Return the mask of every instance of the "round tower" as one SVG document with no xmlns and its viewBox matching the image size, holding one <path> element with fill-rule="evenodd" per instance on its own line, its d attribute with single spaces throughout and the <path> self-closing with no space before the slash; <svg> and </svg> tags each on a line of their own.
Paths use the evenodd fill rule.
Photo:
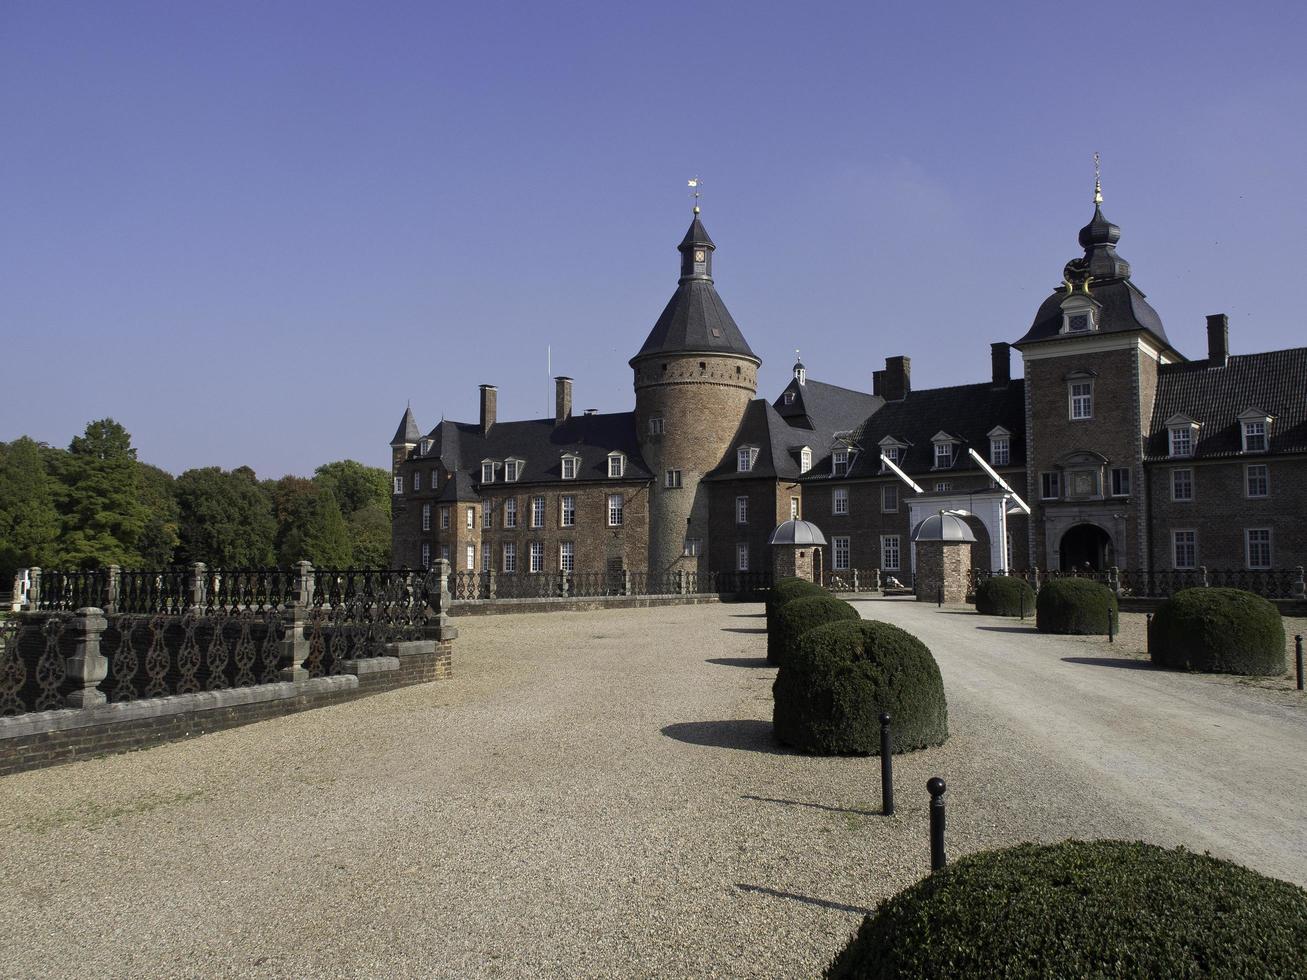
<svg viewBox="0 0 1307 980">
<path fill-rule="evenodd" d="M 636 430 L 641 452 L 654 477 L 649 504 L 649 572 L 659 573 L 676 570 L 707 571 L 711 533 L 707 487 L 702 478 L 721 464 L 734 439 L 748 403 L 755 396 L 760 359 L 753 353 L 715 289 L 711 266 L 715 247 L 694 208 L 694 219 L 678 249 L 681 254 L 681 273 L 677 289 L 637 354 L 629 361 L 634 373 Z"/>
</svg>

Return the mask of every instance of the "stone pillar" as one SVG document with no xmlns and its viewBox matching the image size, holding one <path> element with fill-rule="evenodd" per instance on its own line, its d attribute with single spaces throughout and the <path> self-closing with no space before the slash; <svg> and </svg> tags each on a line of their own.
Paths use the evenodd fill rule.
<svg viewBox="0 0 1307 980">
<path fill-rule="evenodd" d="M 97 688 L 107 675 L 108 661 L 100 652 L 100 639 L 108 624 L 102 610 L 94 607 L 86 607 L 77 610 L 67 623 L 64 642 L 69 644 L 69 654 L 65 659 L 65 675 L 72 688 L 66 696 L 65 703 L 71 708 L 89 708 L 106 703 L 106 695 Z"/>
<path fill-rule="evenodd" d="M 773 580 L 777 581 L 782 578 L 795 577 L 808 581 L 814 581 L 814 562 L 815 546 L 807 545 L 773 544 Z"/>
<path fill-rule="evenodd" d="M 1207 567 L 1204 565 L 1199 567 L 1200 577 L 1200 582 L 1202 587 L 1209 587 L 1209 582 L 1208 571 Z"/>
<path fill-rule="evenodd" d="M 560 570 L 559 575 L 559 595 L 564 598 L 567 598 L 569 594 L 569 579 L 567 573 L 564 571 Z"/>
<path fill-rule="evenodd" d="M 430 614 L 427 625 L 424 629 L 424 638 L 432 640 L 439 644 L 452 641 L 458 634 L 457 628 L 449 622 L 449 612 L 451 604 L 451 598 L 448 588 L 449 561 L 442 559 L 437 559 L 432 566 L 441 585 L 439 592 L 427 595 L 428 607 Z"/>
<path fill-rule="evenodd" d="M 486 571 L 487 580 L 486 589 L 486 599 L 494 599 L 497 597 L 496 574 L 492 568 Z"/>
<path fill-rule="evenodd" d="M 1300 565 L 1297 568 L 1297 577 L 1294 588 L 1295 597 L 1301 600 L 1307 598 L 1307 579 L 1304 574 L 1304 566 Z"/>
<path fill-rule="evenodd" d="M 629 569 L 624 568 L 622 574 L 623 578 L 622 589 L 622 595 L 627 596 L 631 596 L 631 574 Z"/>
<path fill-rule="evenodd" d="M 965 603 L 971 569 L 971 548 L 968 542 L 917 541 L 916 597 L 919 601 L 936 602 L 942 601 L 951 604 Z"/>
<path fill-rule="evenodd" d="M 40 608 L 41 596 L 41 589 L 42 569 L 38 566 L 34 566 L 29 569 L 29 587 L 27 607 L 28 610 L 36 610 Z"/>
<path fill-rule="evenodd" d="M 284 665 L 279 674 L 282 681 L 299 682 L 309 680 L 309 673 L 302 665 L 309 653 L 310 644 L 306 634 L 306 626 L 315 591 L 315 577 L 313 566 L 308 561 L 301 561 L 296 564 L 293 586 L 293 599 L 285 611 L 286 618 L 281 646 L 281 660 Z"/>
<path fill-rule="evenodd" d="M 675 573 L 676 579 L 676 594 L 681 595 L 686 594 L 687 589 L 685 573 L 683 569 L 678 568 Z"/>
<path fill-rule="evenodd" d="M 1108 571 L 1108 585 L 1112 590 L 1116 596 L 1120 597 L 1122 592 L 1119 567 L 1113 564 Z"/>
<path fill-rule="evenodd" d="M 207 568 L 204 562 L 196 562 L 191 565 L 190 585 L 191 599 L 191 604 L 196 610 L 201 609 L 206 605 L 207 595 Z"/>
<path fill-rule="evenodd" d="M 29 569 L 19 568 L 15 573 L 12 593 L 11 612 L 21 612 L 28 601 L 28 589 L 30 585 Z"/>
<path fill-rule="evenodd" d="M 118 608 L 121 588 L 121 567 L 116 564 L 110 564 L 107 568 L 107 574 L 103 609 L 106 614 L 112 615 L 118 612 Z"/>
</svg>

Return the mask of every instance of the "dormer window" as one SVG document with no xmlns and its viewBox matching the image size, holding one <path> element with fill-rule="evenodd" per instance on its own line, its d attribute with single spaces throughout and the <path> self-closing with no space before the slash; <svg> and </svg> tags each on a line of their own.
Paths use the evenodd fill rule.
<svg viewBox="0 0 1307 980">
<path fill-rule="evenodd" d="M 849 453 L 847 448 L 840 447 L 832 450 L 832 474 L 837 477 L 847 475 L 849 464 Z"/>
<path fill-rule="evenodd" d="M 509 459 L 504 461 L 504 482 L 517 482 L 519 478 L 522 466 L 522 461 L 515 459 Z"/>
<path fill-rule="evenodd" d="M 742 446 L 737 451 L 737 472 L 752 472 L 758 453 L 758 448 L 749 446 Z"/>
<path fill-rule="evenodd" d="M 1269 433 L 1271 417 L 1259 409 L 1255 408 L 1249 408 L 1238 416 L 1241 427 L 1242 451 L 1246 453 L 1261 453 L 1269 450 Z"/>
<path fill-rule="evenodd" d="M 786 391 L 783 396 L 783 403 L 788 406 L 794 404 L 795 400 L 795 392 L 791 391 Z"/>
<path fill-rule="evenodd" d="M 812 450 L 808 447 L 803 447 L 800 451 L 800 473 L 807 473 L 812 467 Z"/>
<path fill-rule="evenodd" d="M 931 439 L 934 446 L 934 464 L 933 469 L 951 469 L 955 460 L 955 453 L 959 440 L 941 430 Z"/>
<path fill-rule="evenodd" d="M 1181 458 L 1193 456 L 1197 435 L 1198 423 L 1187 416 L 1177 415 L 1167 420 L 1166 425 L 1168 430 L 1169 448 L 1169 456 L 1173 458 Z"/>
<path fill-rule="evenodd" d="M 1094 332 L 1098 329 L 1098 316 L 1101 306 L 1089 295 L 1082 293 L 1075 293 L 1068 296 L 1061 304 L 1063 316 L 1062 334 L 1082 334 Z"/>
<path fill-rule="evenodd" d="M 990 465 L 995 466 L 1006 466 L 1010 464 L 1011 432 L 1001 427 L 996 427 L 987 434 L 990 441 Z"/>
<path fill-rule="evenodd" d="M 420 443 L 420 454 L 425 456 L 429 453 L 431 446 L 431 441 L 427 439 L 423 439 Z"/>
<path fill-rule="evenodd" d="M 562 479 L 572 480 L 576 478 L 580 462 L 579 457 L 572 455 L 564 455 L 561 460 L 561 475 Z"/>
<path fill-rule="evenodd" d="M 483 460 L 481 466 L 481 482 L 486 484 L 494 482 L 494 478 L 496 463 L 491 460 Z"/>
<path fill-rule="evenodd" d="M 625 468 L 625 454 L 615 452 L 608 455 L 608 476 L 611 478 L 619 478 L 623 477 Z"/>
<path fill-rule="evenodd" d="M 906 445 L 888 436 L 880 441 L 879 445 L 880 453 L 896 466 L 901 465 Z M 889 468 L 882 459 L 880 469 L 881 473 L 889 472 Z"/>
</svg>

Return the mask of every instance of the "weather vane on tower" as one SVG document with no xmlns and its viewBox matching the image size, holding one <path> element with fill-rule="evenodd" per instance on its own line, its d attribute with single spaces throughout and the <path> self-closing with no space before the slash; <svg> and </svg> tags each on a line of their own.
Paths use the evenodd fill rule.
<svg viewBox="0 0 1307 980">
<path fill-rule="evenodd" d="M 692 189 L 694 202 L 693 213 L 697 214 L 700 212 L 699 201 L 701 194 L 699 189 L 702 182 L 701 178 L 696 175 L 688 180 L 688 187 Z"/>
<path fill-rule="evenodd" d="M 1093 155 L 1094 159 L 1095 173 L 1095 190 L 1094 203 L 1101 206 L 1102 200 L 1100 174 L 1101 174 L 1100 161 L 1100 155 L 1096 150 Z"/>
</svg>

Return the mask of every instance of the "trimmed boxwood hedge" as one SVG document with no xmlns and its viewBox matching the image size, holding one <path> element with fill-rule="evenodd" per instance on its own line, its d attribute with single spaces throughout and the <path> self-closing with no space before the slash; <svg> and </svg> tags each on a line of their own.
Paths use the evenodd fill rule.
<svg viewBox="0 0 1307 980">
<path fill-rule="evenodd" d="M 798 638 L 814 627 L 829 622 L 840 620 L 856 620 L 860 618 L 856 610 L 848 603 L 822 590 L 820 594 L 800 596 L 780 606 L 768 631 L 768 662 L 775 664 L 785 663 Z"/>
<path fill-rule="evenodd" d="M 1035 611 L 1035 593 L 1031 586 L 1021 578 L 996 575 L 982 581 L 976 588 L 975 601 L 977 612 L 988 615 L 999 616 L 1019 616 L 1031 614 Z"/>
<path fill-rule="evenodd" d="M 895 754 L 942 743 L 947 739 L 947 708 L 940 671 L 929 649 L 918 638 L 895 626 L 881 622 L 861 620 L 820 625 L 803 634 L 774 681 L 774 732 L 781 742 L 814 754 L 880 754 L 879 713 L 889 711 Z"/>
<path fill-rule="evenodd" d="M 1283 674 L 1286 669 L 1285 634 L 1279 610 L 1267 599 L 1245 591 L 1227 588 L 1193 588 L 1179 591 L 1160 606 L 1152 618 L 1148 640 L 1151 659 L 1158 666 L 1189 671 L 1272 676 Z"/>
<path fill-rule="evenodd" d="M 775 639 L 777 628 L 777 614 L 780 608 L 793 599 L 817 595 L 831 595 L 825 589 L 808 580 L 792 577 L 777 580 L 769 592 L 766 604 L 766 626 L 768 634 L 768 661 L 773 663 L 778 662 L 779 652 L 779 642 Z"/>
<path fill-rule="evenodd" d="M 968 856 L 880 904 L 824 973 L 829 980 L 883 980 L 926 977 L 973 978 L 1017 977 L 1278 978 L 1303 977 L 1307 960 L 1307 891 L 1232 863 L 1179 849 L 1167 850 L 1137 841 L 1067 841 L 1053 845 L 1025 845 Z"/>
<path fill-rule="evenodd" d="M 1036 601 L 1036 626 L 1040 632 L 1058 634 L 1107 634 L 1110 614 L 1114 632 L 1119 626 L 1118 604 L 1115 594 L 1107 587 L 1090 579 L 1064 578 L 1048 582 L 1040 589 Z"/>
</svg>

